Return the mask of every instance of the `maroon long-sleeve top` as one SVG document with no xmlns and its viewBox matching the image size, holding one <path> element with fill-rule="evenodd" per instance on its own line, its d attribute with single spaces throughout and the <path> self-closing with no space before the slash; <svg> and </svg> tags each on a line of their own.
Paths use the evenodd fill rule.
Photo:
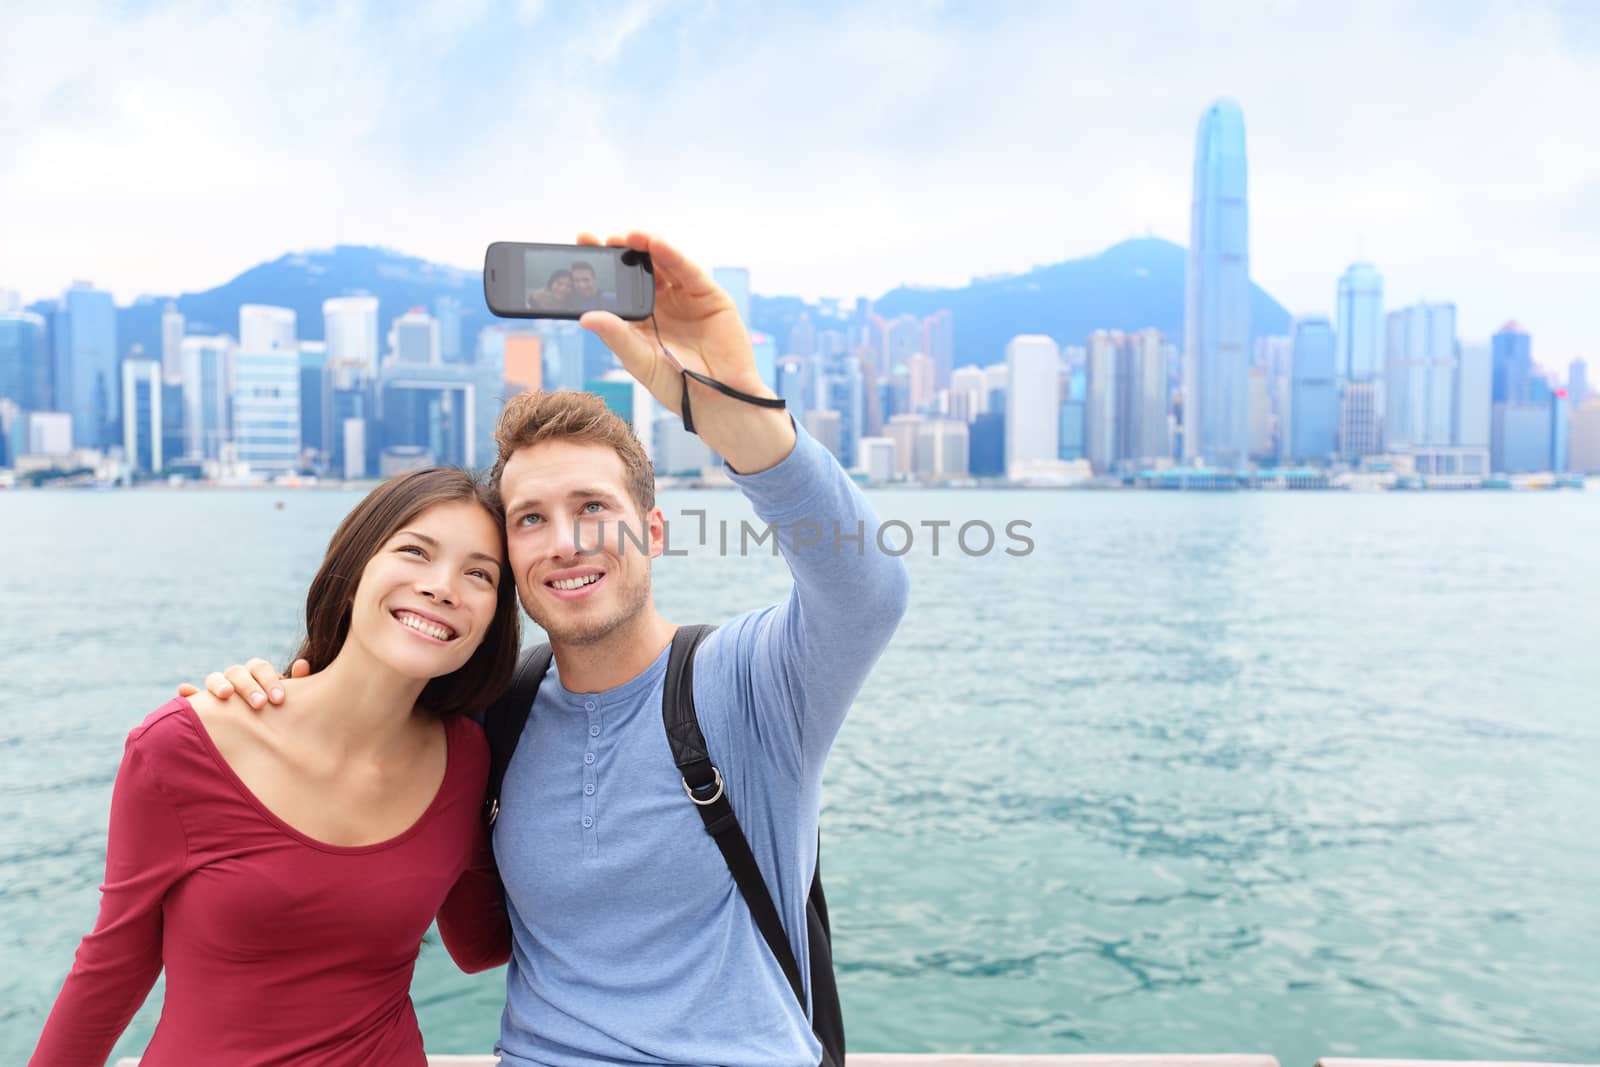
<svg viewBox="0 0 1600 1067">
<path fill-rule="evenodd" d="M 188 702 L 180 698 L 156 710 L 129 736 L 113 792 L 105 881 L 98 921 L 82 943 L 31 1062 L 52 1067 L 101 1066 L 164 967 L 167 985 L 161 1018 L 142 1060 L 144 1067 L 209 1063 L 241 1065 L 423 1065 L 426 1055 L 408 991 L 421 940 L 436 915 L 445 945 L 460 967 L 473 972 L 506 963 L 510 950 L 509 927 L 480 811 L 490 756 L 480 726 L 460 715 L 447 720 L 448 770 L 427 812 L 404 833 L 378 844 L 348 848 L 320 843 L 281 821 L 254 796 L 224 760 Z"/>
</svg>

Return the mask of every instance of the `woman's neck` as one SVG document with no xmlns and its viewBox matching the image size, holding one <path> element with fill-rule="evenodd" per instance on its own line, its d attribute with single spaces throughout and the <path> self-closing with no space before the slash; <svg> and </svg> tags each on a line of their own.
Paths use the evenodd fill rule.
<svg viewBox="0 0 1600 1067">
<path fill-rule="evenodd" d="M 290 698 L 280 708 L 299 730 L 315 736 L 328 754 L 338 757 L 364 753 L 380 754 L 406 745 L 414 735 L 416 706 L 427 681 L 404 676 L 362 654 L 348 641 L 333 662 L 320 672 L 283 683 Z"/>
</svg>

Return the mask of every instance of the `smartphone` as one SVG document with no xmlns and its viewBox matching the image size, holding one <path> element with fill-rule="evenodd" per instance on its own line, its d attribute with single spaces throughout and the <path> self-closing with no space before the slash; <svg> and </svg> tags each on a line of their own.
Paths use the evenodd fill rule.
<svg viewBox="0 0 1600 1067">
<path fill-rule="evenodd" d="M 517 318 L 577 319 L 588 310 L 608 310 L 627 320 L 638 321 L 648 318 L 653 310 L 655 283 L 649 254 L 628 249 L 608 246 L 494 242 L 486 251 L 483 280 L 486 303 L 495 316 Z"/>
</svg>

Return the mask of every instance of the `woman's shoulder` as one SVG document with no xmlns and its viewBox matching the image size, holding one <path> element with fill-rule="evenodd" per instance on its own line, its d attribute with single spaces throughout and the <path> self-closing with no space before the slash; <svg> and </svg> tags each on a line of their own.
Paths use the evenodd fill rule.
<svg viewBox="0 0 1600 1067">
<path fill-rule="evenodd" d="M 449 755 L 452 764 L 458 761 L 464 768 L 480 778 L 487 776 L 490 760 L 490 752 L 483 726 L 466 714 L 453 714 L 444 719 Z"/>
<path fill-rule="evenodd" d="M 210 773 L 213 769 L 191 698 L 178 697 L 153 710 L 127 734 L 124 759 L 136 759 L 168 790 L 195 775 Z"/>
</svg>

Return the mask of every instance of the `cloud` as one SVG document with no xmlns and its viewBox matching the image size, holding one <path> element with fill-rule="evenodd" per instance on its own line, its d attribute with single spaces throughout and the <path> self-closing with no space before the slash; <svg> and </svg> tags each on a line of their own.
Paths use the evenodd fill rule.
<svg viewBox="0 0 1600 1067">
<path fill-rule="evenodd" d="M 206 287 L 282 251 L 346 241 L 381 243 L 470 267 L 494 238 L 559 239 L 582 228 L 647 226 L 671 233 L 705 261 L 749 264 L 758 292 L 873 295 L 901 282 L 946 283 L 1084 254 L 1147 230 L 1185 241 L 1195 124 L 1210 99 L 1231 94 L 1244 106 L 1251 161 L 1252 259 L 1256 278 L 1297 311 L 1329 310 L 1338 273 L 1358 255 L 1379 263 L 1392 301 L 1456 299 L 1465 337 L 1481 337 L 1513 315 L 1530 324 L 1540 356 L 1600 347 L 1587 307 L 1600 266 L 1600 245 L 1584 237 L 1600 155 L 1589 109 L 1600 96 L 1600 33 L 1588 4 L 1299 3 L 1060 5 L 825 4 L 774 10 L 722 3 L 601 9 L 485 2 L 406 10 L 351 2 L 330 7 L 163 5 L 129 16 L 119 6 L 50 8 L 20 13 L 0 50 L 0 133 L 14 149 L 0 158 L 0 280 L 39 297 L 84 274 L 128 294 Z"/>
</svg>

